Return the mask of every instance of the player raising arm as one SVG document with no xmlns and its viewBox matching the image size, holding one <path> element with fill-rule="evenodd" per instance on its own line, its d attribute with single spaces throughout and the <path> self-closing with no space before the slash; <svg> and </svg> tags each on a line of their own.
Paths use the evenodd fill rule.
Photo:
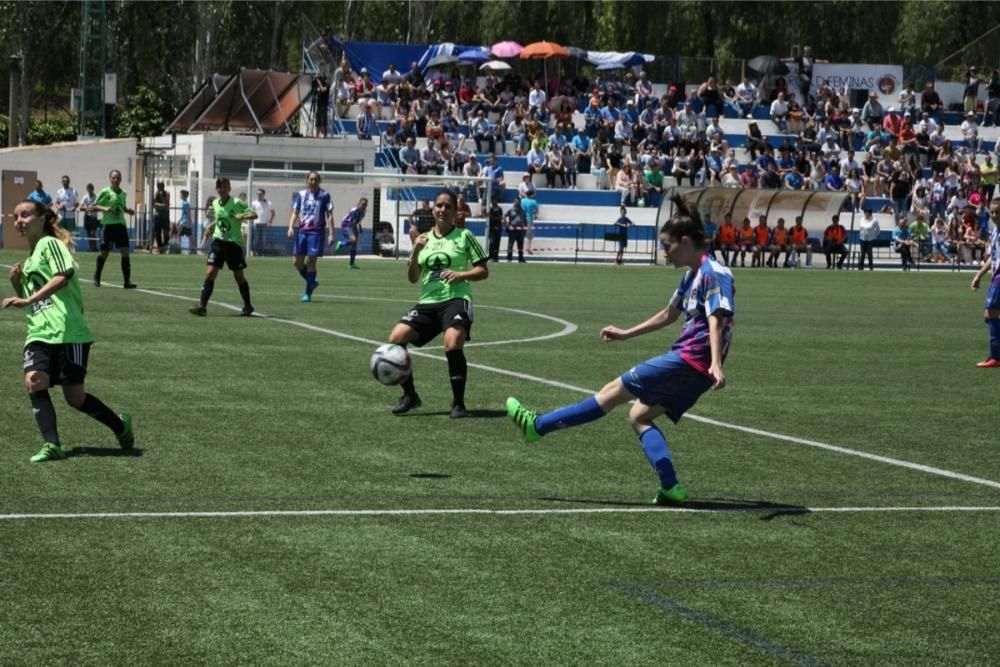
<svg viewBox="0 0 1000 667">
<path fill-rule="evenodd" d="M 93 338 L 84 316 L 77 267 L 71 251 L 72 241 L 69 233 L 58 226 L 58 216 L 49 208 L 33 201 L 26 200 L 17 205 L 14 212 L 16 233 L 28 239 L 30 255 L 23 264 L 14 264 L 8 276 L 17 296 L 3 299 L 0 308 L 26 308 L 28 333 L 23 354 L 24 382 L 44 445 L 30 461 L 41 462 L 66 458 L 58 435 L 56 413 L 47 389 L 53 385 L 62 385 L 64 398 L 73 407 L 105 425 L 115 434 L 122 449 L 132 449 L 134 442 L 131 419 L 127 414 L 117 415 L 97 398 L 86 392 L 84 385 L 90 348 Z"/>
<path fill-rule="evenodd" d="M 608 325 L 599 332 L 604 341 L 625 340 L 661 329 L 684 317 L 684 323 L 680 334 L 670 351 L 640 363 L 607 384 L 595 395 L 581 402 L 540 415 L 523 407 L 515 397 L 507 398 L 507 412 L 529 444 L 554 431 L 584 424 L 600 419 L 617 406 L 635 400 L 628 417 L 647 458 L 659 478 L 660 488 L 652 502 L 659 505 L 681 503 L 687 498 L 687 490 L 678 482 L 667 441 L 653 421 L 664 414 L 675 423 L 709 388 L 722 389 L 727 382 L 723 367 L 732 333 L 734 309 L 734 280 L 730 270 L 710 257 L 706 251 L 704 230 L 699 215 L 689 210 L 680 196 L 674 195 L 676 213 L 660 229 L 660 243 L 673 266 L 688 268 L 666 307 L 643 322 L 627 329 Z"/>
</svg>

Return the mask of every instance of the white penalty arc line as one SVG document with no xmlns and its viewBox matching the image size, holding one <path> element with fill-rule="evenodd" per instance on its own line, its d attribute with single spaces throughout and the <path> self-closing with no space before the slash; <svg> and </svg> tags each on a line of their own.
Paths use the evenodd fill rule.
<svg viewBox="0 0 1000 667">
<path fill-rule="evenodd" d="M 679 507 L 648 507 L 530 509 L 483 509 L 479 508 L 316 510 L 250 510 L 228 511 L 128 512 L 33 513 L 0 514 L 0 521 L 13 521 L 71 519 L 161 519 L 184 518 L 223 518 L 228 519 L 282 517 L 414 517 L 460 515 L 473 516 L 549 516 L 572 515 L 674 513 L 695 514 L 753 513 L 764 514 L 798 514 L 899 513 L 1000 512 L 1000 506 L 939 506 L 837 507 L 813 507 L 781 506 L 717 508 Z"/>
<path fill-rule="evenodd" d="M 768 438 L 803 445 L 886 464 L 992 488 L 1000 490 L 1000 482 L 903 460 L 847 448 L 817 441 L 724 422 L 686 412 L 685 417 L 706 424 Z M 476 363 L 468 363 L 469 367 L 518 379 L 546 385 L 587 395 L 595 394 L 593 390 L 528 374 Z M 379 346 L 383 341 L 376 341 L 297 321 L 273 317 L 269 319 L 317 332 Z M 411 355 L 446 361 L 446 357 L 417 350 L 411 350 Z M 185 298 L 176 295 L 149 290 L 138 290 L 156 295 L 181 299 Z M 235 311 L 240 311 L 239 307 L 229 304 L 219 303 L 217 304 Z"/>
<path fill-rule="evenodd" d="M 822 442 L 724 422 L 686 412 L 684 417 L 706 424 L 768 438 L 798 444 L 947 478 L 1000 490 L 1000 482 L 926 465 L 838 446 Z M 510 377 L 588 395 L 595 394 L 594 390 L 528 374 L 476 363 L 468 363 L 469 367 Z M 298 321 L 275 317 L 265 318 L 319 333 L 376 346 L 381 345 L 384 341 L 369 339 Z M 182 300 L 191 300 L 189 297 L 146 289 L 139 289 L 138 291 L 153 295 Z M 417 350 L 410 350 L 411 355 L 446 361 L 446 357 Z M 241 307 L 213 300 L 214 305 L 239 312 Z"/>
</svg>

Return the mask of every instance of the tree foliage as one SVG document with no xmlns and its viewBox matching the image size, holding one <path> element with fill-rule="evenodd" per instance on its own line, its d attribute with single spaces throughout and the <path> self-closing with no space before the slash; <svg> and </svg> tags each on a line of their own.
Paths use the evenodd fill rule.
<svg viewBox="0 0 1000 667">
<path fill-rule="evenodd" d="M 841 0 L 808 3 L 675 0 L 671 2 L 621 2 L 617 0 L 515 0 L 508 2 L 471 2 L 467 0 L 340 0 L 332 3 L 309 0 L 177 0 L 171 1 L 107 0 L 109 70 L 119 75 L 119 118 L 133 118 L 119 128 L 150 129 L 160 124 L 150 112 L 170 114 L 184 105 L 199 85 L 214 73 L 233 74 L 241 67 L 295 71 L 300 68 L 302 43 L 328 25 L 338 37 L 356 40 L 419 43 L 491 44 L 508 38 L 525 44 L 543 39 L 594 50 L 639 51 L 660 56 L 653 78 L 673 76 L 672 55 L 685 57 L 685 74 L 695 78 L 711 67 L 728 75 L 739 71 L 743 59 L 763 54 L 789 56 L 794 46 L 810 44 L 818 58 L 834 61 L 916 64 L 936 64 L 997 24 L 994 3 L 911 0 L 896 2 Z M 83 3 L 66 0 L 28 3 L 16 0 L 0 0 L 0 78 L 8 80 L 8 56 L 21 55 L 26 72 L 17 83 L 27 103 L 13 113 L 27 128 L 33 108 L 66 109 L 72 88 L 79 85 L 80 22 Z M 966 64 L 966 57 L 982 59 L 981 65 L 997 66 L 996 39 L 987 39 L 979 50 L 953 56 L 952 65 Z M 131 105 L 151 103 L 155 94 L 157 108 L 129 114 Z M 8 112 L 6 96 L 1 96 L 0 109 Z"/>
</svg>

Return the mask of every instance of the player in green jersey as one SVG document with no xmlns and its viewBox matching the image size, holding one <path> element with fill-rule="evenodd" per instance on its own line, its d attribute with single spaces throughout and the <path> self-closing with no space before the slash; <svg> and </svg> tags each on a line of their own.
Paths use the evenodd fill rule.
<svg viewBox="0 0 1000 667">
<path fill-rule="evenodd" d="M 8 276 L 17 296 L 3 299 L 0 308 L 27 308 L 28 333 L 23 356 L 24 383 L 29 394 L 36 421 L 46 444 L 30 461 L 41 462 L 66 458 L 58 435 L 55 409 L 48 392 L 49 386 L 61 384 L 66 401 L 75 408 L 102 423 L 114 432 L 122 449 L 131 449 L 134 444 L 131 418 L 126 414 L 117 415 L 101 401 L 85 391 L 84 385 L 90 346 L 94 340 L 84 318 L 80 288 L 75 262 L 71 253 L 72 240 L 68 232 L 60 228 L 57 213 L 32 200 L 24 200 L 14 210 L 14 229 L 29 241 L 30 255 L 23 264 L 14 264 Z"/>
<path fill-rule="evenodd" d="M 93 282 L 96 287 L 101 287 L 101 275 L 112 245 L 119 250 L 121 257 L 121 268 L 123 276 L 123 288 L 132 290 L 137 286 L 130 281 L 131 271 L 128 231 L 124 214 L 133 215 L 135 211 L 126 205 L 127 192 L 120 188 L 122 177 L 120 170 L 112 170 L 109 176 L 111 185 L 101 190 L 91 207 L 93 211 L 102 212 L 103 236 Z"/>
<path fill-rule="evenodd" d="M 249 284 L 244 275 L 246 266 L 242 228 L 242 222 L 256 219 L 257 215 L 241 199 L 230 197 L 231 185 L 228 178 L 222 177 L 216 179 L 216 190 L 219 196 L 212 201 L 212 222 L 205 228 L 204 241 L 213 238 L 207 261 L 208 266 L 202 288 L 199 304 L 189 310 L 192 314 L 204 317 L 207 313 L 207 305 L 213 291 L 216 278 L 221 268 L 225 265 L 232 271 L 244 304 L 241 315 L 249 317 L 255 312 L 251 304 Z"/>
<path fill-rule="evenodd" d="M 435 228 L 416 237 L 408 265 L 408 278 L 411 283 L 421 282 L 421 294 L 418 302 L 392 329 L 387 342 L 404 346 L 411 344 L 421 347 L 442 332 L 453 396 L 450 418 L 467 417 L 464 398 L 467 376 L 467 364 L 463 348 L 471 333 L 473 318 L 471 282 L 485 280 L 488 276 L 487 255 L 471 232 L 454 226 L 458 203 L 457 194 L 445 189 L 436 196 L 433 209 Z M 402 385 L 404 393 L 392 413 L 399 415 L 422 405 L 411 374 Z"/>
</svg>

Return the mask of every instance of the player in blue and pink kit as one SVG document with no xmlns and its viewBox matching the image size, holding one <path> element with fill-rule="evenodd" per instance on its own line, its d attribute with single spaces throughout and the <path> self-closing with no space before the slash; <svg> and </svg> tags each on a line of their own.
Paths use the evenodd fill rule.
<svg viewBox="0 0 1000 667">
<path fill-rule="evenodd" d="M 660 489 L 652 502 L 660 505 L 681 503 L 687 498 L 687 491 L 678 481 L 666 439 L 654 423 L 655 418 L 665 415 L 675 422 L 710 388 L 722 389 L 727 381 L 722 366 L 727 354 L 732 331 L 734 311 L 734 282 L 731 270 L 708 256 L 703 225 L 697 212 L 691 212 L 679 196 L 674 196 L 677 213 L 660 229 L 660 242 L 673 266 L 689 268 L 667 306 L 645 321 L 627 329 L 610 326 L 601 329 L 600 336 L 606 341 L 624 340 L 664 328 L 684 316 L 684 323 L 680 335 L 669 352 L 640 363 L 606 385 L 595 395 L 579 403 L 540 415 L 525 408 L 513 397 L 507 399 L 507 411 L 527 442 L 531 443 L 556 430 L 577 426 L 597 420 L 618 406 L 634 400 L 628 419 L 638 436 L 646 456 L 660 480 Z"/>
<path fill-rule="evenodd" d="M 362 222 L 366 213 L 368 202 L 367 198 L 361 198 L 356 207 L 351 209 L 341 222 L 341 228 L 342 242 L 339 240 L 333 252 L 336 253 L 344 245 L 349 246 L 349 269 L 358 269 L 356 262 L 357 245 L 361 232 Z"/>
<path fill-rule="evenodd" d="M 986 297 L 984 317 L 988 328 L 990 355 L 986 360 L 975 364 L 981 368 L 1000 368 L 1000 196 L 992 200 L 990 207 L 990 214 L 995 226 L 990 236 L 983 264 L 972 280 L 971 286 L 974 291 L 979 288 L 981 280 L 986 273 L 992 271 L 992 281 Z"/>
<path fill-rule="evenodd" d="M 294 238 L 294 265 L 306 283 L 305 292 L 301 298 L 301 302 L 310 302 L 312 293 L 318 285 L 316 265 L 318 257 L 324 255 L 324 244 L 326 228 L 330 226 L 330 243 L 334 242 L 332 223 L 333 202 L 329 193 L 320 188 L 321 177 L 317 171 L 310 171 L 307 176 L 307 188 L 294 194 L 291 216 L 288 227 L 288 238 Z M 298 221 L 297 231 L 295 226 Z"/>
</svg>

